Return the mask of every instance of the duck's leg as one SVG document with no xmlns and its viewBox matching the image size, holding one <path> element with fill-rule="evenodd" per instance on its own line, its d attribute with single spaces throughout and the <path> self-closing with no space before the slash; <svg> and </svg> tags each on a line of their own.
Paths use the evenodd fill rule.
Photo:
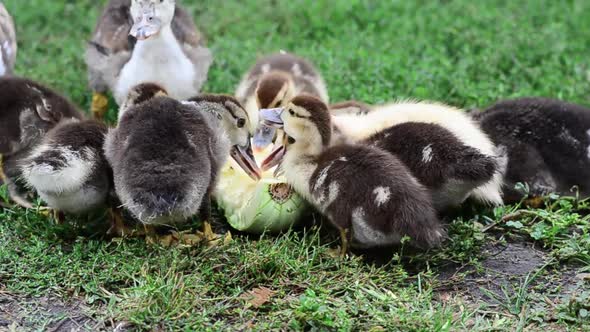
<svg viewBox="0 0 590 332">
<path fill-rule="evenodd" d="M 126 226 L 122 214 L 120 207 L 112 207 L 108 209 L 108 213 L 111 226 L 107 232 L 108 235 L 112 235 L 122 237 L 132 234 L 134 230 Z"/>
<path fill-rule="evenodd" d="M 65 222 L 65 214 L 61 211 L 53 209 L 53 217 L 56 223 L 60 225 L 64 224 Z"/>
<path fill-rule="evenodd" d="M 211 244 L 215 244 L 215 241 L 218 240 L 219 236 L 213 232 L 212 227 L 210 222 L 211 218 L 211 194 L 209 189 L 204 197 L 200 210 L 200 216 L 203 223 L 203 233 L 206 241 Z"/>
<path fill-rule="evenodd" d="M 349 229 L 345 228 L 341 228 L 339 229 L 341 240 L 340 258 L 344 258 L 348 254 L 349 244 Z"/>
<path fill-rule="evenodd" d="M 38 207 L 38 213 L 46 217 L 50 217 L 51 216 L 56 223 L 60 225 L 65 223 L 65 214 L 62 212 L 58 210 L 54 209 L 50 207 L 42 206 L 43 207 Z"/>
<path fill-rule="evenodd" d="M 103 93 L 95 91 L 92 97 L 91 112 L 94 118 L 98 120 L 103 120 L 108 110 L 108 97 Z"/>
<path fill-rule="evenodd" d="M 4 173 L 3 168 L 3 157 L 1 153 L 0 155 L 0 183 L 1 181 L 0 185 L 5 182 L 6 176 Z"/>
</svg>

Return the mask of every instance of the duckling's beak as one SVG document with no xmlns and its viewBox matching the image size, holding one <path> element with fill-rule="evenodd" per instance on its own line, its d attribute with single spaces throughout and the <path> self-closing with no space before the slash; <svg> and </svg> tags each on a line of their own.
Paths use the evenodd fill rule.
<svg viewBox="0 0 590 332">
<path fill-rule="evenodd" d="M 259 111 L 260 119 L 261 119 L 263 124 L 270 127 L 277 128 L 282 128 L 283 126 L 283 120 L 281 119 L 281 115 L 283 111 L 283 108 L 273 108 L 271 109 L 262 109 Z"/>
<path fill-rule="evenodd" d="M 280 145 L 270 153 L 270 154 L 262 163 L 261 167 L 263 171 L 269 170 L 270 169 L 275 166 L 279 165 L 281 163 L 286 152 L 286 146 L 284 145 Z"/>
<path fill-rule="evenodd" d="M 272 127 L 268 126 L 262 123 L 257 129 L 254 135 L 253 140 L 253 147 L 256 152 L 260 152 L 263 150 L 274 141 L 276 133 L 276 129 Z"/>
<path fill-rule="evenodd" d="M 253 180 L 257 181 L 261 179 L 261 171 L 256 162 L 253 154 L 252 147 L 249 139 L 247 145 L 244 146 L 234 145 L 231 150 L 230 155 L 238 164 Z"/>
<path fill-rule="evenodd" d="M 144 40 L 149 38 L 159 33 L 161 29 L 162 24 L 160 19 L 156 17 L 154 8 L 146 8 L 142 10 L 142 14 L 135 20 L 129 34 L 134 37 L 138 40 Z"/>
</svg>

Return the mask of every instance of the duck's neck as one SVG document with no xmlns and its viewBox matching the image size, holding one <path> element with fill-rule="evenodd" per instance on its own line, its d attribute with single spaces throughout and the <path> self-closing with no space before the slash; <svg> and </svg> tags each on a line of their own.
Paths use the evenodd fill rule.
<svg viewBox="0 0 590 332">
<path fill-rule="evenodd" d="M 133 57 L 140 57 L 149 60 L 154 60 L 157 62 L 166 62 L 172 60 L 168 55 L 182 50 L 174 34 L 170 25 L 169 24 L 164 26 L 158 34 L 147 39 L 137 41 L 133 53 Z"/>
<path fill-rule="evenodd" d="M 310 185 L 310 181 L 317 167 L 317 159 L 318 155 L 304 151 L 301 149 L 294 149 L 292 148 L 287 150 L 281 167 L 283 171 L 288 183 L 293 186 L 295 190 L 307 200 L 311 202 L 313 201 Z"/>
</svg>

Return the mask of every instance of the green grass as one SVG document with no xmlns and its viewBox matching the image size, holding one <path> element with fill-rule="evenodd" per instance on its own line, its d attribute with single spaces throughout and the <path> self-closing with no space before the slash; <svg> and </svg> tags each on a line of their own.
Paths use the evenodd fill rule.
<svg viewBox="0 0 590 332">
<path fill-rule="evenodd" d="M 343 260 L 332 258 L 333 238 L 320 228 L 293 231 L 283 235 L 255 237 L 235 236 L 231 244 L 209 249 L 201 247 L 169 249 L 146 245 L 142 240 L 107 241 L 72 226 L 59 226 L 31 211 L 5 210 L 0 213 L 0 318 L 4 318 L 2 300 L 9 294 L 33 302 L 46 296 L 68 303 L 84 302 L 90 316 L 109 330 L 123 321 L 140 330 L 350 330 L 376 331 L 522 330 L 589 330 L 590 287 L 584 273 L 590 272 L 590 227 L 585 212 L 589 205 L 568 199 L 552 199 L 547 209 L 518 212 L 515 206 L 460 217 L 450 223 L 450 238 L 442 250 L 419 254 L 400 249 L 376 260 L 356 256 Z M 260 55 L 284 49 L 312 59 L 325 76 L 333 101 L 355 99 L 376 103 L 398 98 L 434 99 L 465 108 L 483 107 L 499 99 L 516 96 L 549 96 L 587 105 L 590 74 L 590 2 L 582 0 L 558 1 L 374 1 L 340 0 L 331 1 L 205 0 L 189 6 L 199 27 L 204 31 L 216 57 L 205 90 L 231 93 L 246 70 Z M 103 1 L 8 0 L 4 2 L 15 18 L 19 39 L 17 74 L 48 83 L 87 110 L 90 102 L 82 53 Z M 454 267 L 459 267 L 450 284 L 460 285 L 490 269 L 484 249 L 491 245 L 503 245 L 525 242 L 543 251 L 543 262 L 522 276 L 506 276 L 506 284 L 485 289 L 491 296 L 472 299 L 460 292 L 442 291 L 447 279 L 436 277 Z M 41 331 L 57 318 L 31 313 L 17 323 Z M 275 292 L 261 307 L 251 306 L 244 294 L 262 286 Z"/>
</svg>

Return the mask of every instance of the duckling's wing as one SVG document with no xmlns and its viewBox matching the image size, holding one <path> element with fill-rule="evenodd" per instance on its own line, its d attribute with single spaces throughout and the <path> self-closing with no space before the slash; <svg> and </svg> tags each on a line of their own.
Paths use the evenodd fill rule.
<svg viewBox="0 0 590 332">
<path fill-rule="evenodd" d="M 14 67 L 16 59 L 17 47 L 16 35 L 15 31 L 14 22 L 4 5 L 0 1 L 0 75 L 7 73 L 11 73 Z"/>
<path fill-rule="evenodd" d="M 201 46 L 205 46 L 205 41 L 204 37 L 197 28 L 192 18 L 188 12 L 183 8 L 177 5 L 176 8 L 174 18 L 172 22 L 172 29 L 174 34 L 178 41 L 182 44 L 188 44 L 194 47 Z"/>
<path fill-rule="evenodd" d="M 107 90 L 115 84 L 116 78 L 123 67 L 130 59 L 133 48 L 135 44 L 133 38 L 129 36 L 129 32 L 132 26 L 132 19 L 129 12 L 130 8 L 131 0 L 111 0 L 106 7 L 98 21 L 91 39 L 87 46 L 85 58 L 88 68 L 89 85 L 93 90 L 103 92 Z"/>
<path fill-rule="evenodd" d="M 96 25 L 91 41 L 105 48 L 113 53 L 124 51 L 129 51 L 133 48 L 133 43 L 130 43 L 128 38 L 129 32 L 132 26 L 132 19 L 130 15 L 130 8 L 131 0 L 111 0 L 103 12 Z"/>
<path fill-rule="evenodd" d="M 183 46 L 183 50 L 185 54 L 194 65 L 195 73 L 195 78 L 193 84 L 196 91 L 200 91 L 201 86 L 203 85 L 207 78 L 208 70 L 212 63 L 213 59 L 211 51 L 205 46 L 205 40 L 203 36 L 197 28 L 188 12 L 177 5 L 172 25 L 172 30 L 179 43 Z"/>
</svg>

